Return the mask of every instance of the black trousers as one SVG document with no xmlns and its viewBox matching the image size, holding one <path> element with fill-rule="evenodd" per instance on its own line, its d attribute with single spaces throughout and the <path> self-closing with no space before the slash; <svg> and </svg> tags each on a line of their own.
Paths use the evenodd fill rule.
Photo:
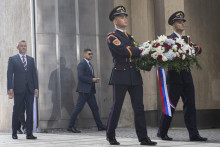
<svg viewBox="0 0 220 147">
<path fill-rule="evenodd" d="M 120 114 L 125 96 L 126 92 L 128 91 L 130 95 L 132 105 L 134 112 L 135 118 L 134 116 L 135 122 L 136 133 L 139 141 L 142 141 L 147 135 L 146 123 L 144 110 L 143 99 L 143 89 L 142 85 L 128 86 L 130 85 L 113 85 L 113 103 L 110 114 L 108 119 L 107 130 L 106 134 L 108 138 L 115 137 L 115 130 L 118 124 L 118 119 L 119 121 Z"/>
<path fill-rule="evenodd" d="M 196 124 L 196 117 L 195 98 L 194 85 L 192 81 L 191 83 L 177 84 L 168 84 L 168 91 L 169 97 L 174 106 L 176 107 L 178 103 L 180 96 L 181 96 L 183 103 L 184 121 L 189 133 L 189 137 L 199 134 L 198 131 Z M 170 126 L 172 119 L 172 117 L 165 115 L 162 112 L 160 120 L 158 132 L 162 137 L 166 135 Z M 172 116 L 174 115 L 175 109 L 171 108 Z"/>
<path fill-rule="evenodd" d="M 21 113 L 19 115 L 19 119 L 18 128 L 19 130 L 22 126 L 22 129 L 25 129 L 26 128 L 25 115 L 25 106 L 24 106 Z"/>
<path fill-rule="evenodd" d="M 13 116 L 12 123 L 12 132 L 14 135 L 17 134 L 17 130 L 19 126 L 19 118 L 21 114 L 21 113 L 25 112 L 23 110 L 24 106 L 26 109 L 26 127 L 27 135 L 31 135 L 33 130 L 33 107 L 34 93 L 32 93 L 30 92 L 28 87 L 27 87 L 25 92 L 23 93 L 15 93 L 14 96 Z"/>
<path fill-rule="evenodd" d="M 100 118 L 98 104 L 97 106 L 96 98 L 94 93 L 79 93 L 79 95 L 77 103 L 74 109 L 69 122 L 69 128 L 73 127 L 75 126 L 75 122 L 79 113 L 81 112 L 86 102 L 87 102 L 92 112 L 94 119 L 96 123 L 97 127 L 102 127 L 104 126 Z"/>
</svg>

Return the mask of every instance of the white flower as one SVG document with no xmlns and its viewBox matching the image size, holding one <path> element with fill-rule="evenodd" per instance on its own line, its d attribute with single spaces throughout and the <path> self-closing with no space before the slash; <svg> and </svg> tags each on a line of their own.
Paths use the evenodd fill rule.
<svg viewBox="0 0 220 147">
<path fill-rule="evenodd" d="M 175 43 L 176 42 L 172 39 L 167 39 L 165 43 L 166 43 L 171 46 L 173 46 Z"/>
<path fill-rule="evenodd" d="M 180 57 L 180 55 L 177 51 L 176 53 L 176 57 Z"/>
<path fill-rule="evenodd" d="M 167 40 L 167 36 L 163 35 L 162 35 L 158 37 L 158 41 L 159 43 L 164 42 Z"/>
<path fill-rule="evenodd" d="M 188 55 L 192 56 L 190 55 L 192 55 L 192 50 L 190 49 L 188 49 Z"/>
<path fill-rule="evenodd" d="M 151 46 L 152 45 L 147 42 L 145 42 L 140 46 L 142 47 L 146 49 L 146 48 L 150 48 Z"/>
<path fill-rule="evenodd" d="M 180 48 L 178 51 L 179 53 L 183 53 L 183 52 Z"/>
<path fill-rule="evenodd" d="M 174 50 L 170 50 L 163 55 L 169 60 L 174 60 L 172 59 L 176 57 L 176 54 L 172 51 Z"/>
<path fill-rule="evenodd" d="M 150 45 L 149 42 L 145 42 L 138 48 L 142 50 L 143 50 L 142 55 L 148 54 L 152 47 L 151 43 Z"/>
<path fill-rule="evenodd" d="M 143 52 L 146 48 L 144 46 L 140 46 L 139 48 L 138 46 L 139 50 L 143 50 Z"/>
<path fill-rule="evenodd" d="M 145 48 L 141 46 L 137 48 L 139 48 L 139 52 L 140 51 L 143 53 L 143 52 L 145 49 Z M 142 54 L 142 55 L 143 55 L 143 54 Z"/>
<path fill-rule="evenodd" d="M 141 45 L 144 46 L 148 46 L 149 45 L 149 41 L 145 42 Z"/>
<path fill-rule="evenodd" d="M 184 53 L 185 53 L 188 48 L 187 49 L 187 45 L 184 44 L 181 49 Z"/>
<path fill-rule="evenodd" d="M 184 54 L 182 57 L 182 59 L 183 61 L 186 57 Z"/>
<path fill-rule="evenodd" d="M 155 59 L 157 59 L 158 53 L 156 52 L 150 55 Z"/>
<path fill-rule="evenodd" d="M 185 43 L 184 40 L 185 39 L 177 38 L 176 39 L 176 43 L 179 43 L 181 45 Z"/>
<path fill-rule="evenodd" d="M 192 49 L 191 52 L 192 50 L 192 55 L 195 56 L 195 49 L 193 47 Z"/>
<path fill-rule="evenodd" d="M 188 44 L 184 44 L 182 48 L 181 48 L 184 53 L 187 53 L 185 52 L 191 48 Z"/>
<path fill-rule="evenodd" d="M 164 52 L 164 49 L 163 51 L 161 46 L 159 46 L 156 48 L 155 49 L 159 56 L 160 55 Z"/>
<path fill-rule="evenodd" d="M 149 54 L 150 48 L 146 48 L 142 53 L 142 55 L 144 55 Z"/>
<path fill-rule="evenodd" d="M 152 47 L 151 49 L 153 52 L 156 51 L 156 48 Z"/>
<path fill-rule="evenodd" d="M 162 56 L 162 61 L 167 61 L 168 59 L 164 56 Z"/>
<path fill-rule="evenodd" d="M 176 53 L 177 49 L 177 45 L 173 45 L 172 47 L 172 51 L 173 49 Z"/>
</svg>

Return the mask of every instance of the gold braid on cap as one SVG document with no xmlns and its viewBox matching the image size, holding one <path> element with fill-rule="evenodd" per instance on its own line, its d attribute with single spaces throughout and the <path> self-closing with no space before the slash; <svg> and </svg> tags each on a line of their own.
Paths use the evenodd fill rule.
<svg viewBox="0 0 220 147">
<path fill-rule="evenodd" d="M 115 10 L 118 12 L 125 12 L 125 9 L 122 7 L 120 7 Z"/>
<path fill-rule="evenodd" d="M 180 12 L 176 14 L 176 17 L 182 18 L 183 17 L 183 13 Z"/>
</svg>

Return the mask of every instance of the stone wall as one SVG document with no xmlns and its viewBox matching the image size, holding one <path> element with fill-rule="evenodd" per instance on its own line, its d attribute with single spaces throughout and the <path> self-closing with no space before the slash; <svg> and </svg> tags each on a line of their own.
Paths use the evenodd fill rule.
<svg viewBox="0 0 220 147">
<path fill-rule="evenodd" d="M 30 4 L 29 0 L 22 0 L 22 4 L 20 0 L 1 0 L 0 7 L 0 19 L 1 17 L 0 26 L 0 72 L 0 97 L 1 101 L 0 106 L 0 131 L 10 131 L 11 129 L 12 110 L 14 101 L 13 100 L 9 100 L 7 94 L 7 72 L 8 58 L 13 55 L 18 53 L 18 51 L 16 47 L 18 42 L 21 40 L 26 40 L 28 49 L 27 54 L 31 56 L 32 56 L 31 35 L 31 23 L 30 14 L 31 16 L 30 9 Z"/>
<path fill-rule="evenodd" d="M 202 47 L 202 53 L 199 59 L 199 61 L 202 67 L 202 70 L 193 69 L 192 74 L 193 74 L 196 94 L 196 105 L 197 109 L 220 109 L 220 98 L 219 100 L 220 92 L 219 88 L 220 86 L 220 52 L 219 48 L 220 36 L 219 37 L 220 31 L 219 27 L 220 25 L 220 20 L 216 19 L 220 13 L 219 7 L 220 5 L 220 1 L 216 0 L 209 1 L 207 0 L 196 0 L 192 2 L 189 0 L 184 0 L 184 4 L 186 15 L 188 21 L 186 24 L 186 34 L 190 34 L 192 42 L 196 43 Z"/>
<path fill-rule="evenodd" d="M 36 20 L 37 26 L 37 55 L 39 74 L 40 88 L 39 111 L 40 129 L 57 128 L 67 128 L 70 116 L 76 104 L 78 98 L 78 94 L 76 91 L 77 81 L 77 65 L 83 58 L 83 50 L 86 48 L 92 48 L 94 55 L 92 61 L 96 76 L 101 78 L 101 83 L 95 85 L 97 91 L 96 96 L 101 117 L 104 123 L 106 123 L 112 102 L 112 90 L 108 83 L 111 71 L 112 63 L 112 59 L 105 40 L 107 33 L 113 31 L 113 26 L 109 20 L 108 22 L 108 14 L 113 6 L 112 1 L 104 0 L 100 1 L 96 0 L 38 0 L 36 4 L 37 12 L 37 16 Z M 96 126 L 90 109 L 87 104 L 86 105 L 80 114 L 76 123 L 76 126 L 83 127 L 87 127 Z"/>
</svg>

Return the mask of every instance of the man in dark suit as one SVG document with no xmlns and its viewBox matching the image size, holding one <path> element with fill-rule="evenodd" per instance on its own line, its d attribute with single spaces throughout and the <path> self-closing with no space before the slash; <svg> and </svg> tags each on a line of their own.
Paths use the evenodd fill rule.
<svg viewBox="0 0 220 147">
<path fill-rule="evenodd" d="M 130 95 L 135 117 L 135 127 L 139 142 L 141 142 L 141 145 L 156 145 L 156 142 L 151 141 L 147 134 L 145 115 L 144 111 L 143 98 L 143 89 L 142 84 L 143 84 L 141 75 L 139 70 L 137 70 L 135 62 L 131 61 L 133 57 L 139 57 L 141 52 L 138 47 L 135 47 L 134 39 L 131 35 L 127 34 L 126 29 L 128 22 L 125 7 L 121 6 L 118 6 L 112 10 L 109 16 L 109 18 L 114 24 L 116 28 L 115 32 L 109 33 L 107 38 L 107 42 L 111 53 L 112 54 L 114 63 L 110 79 L 110 85 L 113 85 L 113 103 L 111 111 L 109 117 L 107 127 L 107 139 L 111 145 L 117 145 L 121 144 L 116 140 L 115 128 L 116 129 L 120 115 L 121 110 L 125 96 L 126 92 L 128 91 Z"/>
<path fill-rule="evenodd" d="M 189 133 L 190 141 L 206 141 L 207 139 L 200 136 L 196 125 L 196 117 L 195 98 L 195 94 L 193 81 L 192 76 L 190 71 L 183 70 L 179 73 L 173 70 L 168 70 L 167 75 L 167 80 L 166 78 L 167 84 L 169 97 L 171 101 L 174 104 L 175 108 L 181 95 L 184 104 L 183 107 L 184 117 L 185 123 Z M 182 11 L 178 11 L 171 15 L 168 21 L 169 25 L 173 25 L 174 33 L 170 35 L 172 36 L 168 36 L 168 38 L 182 38 L 188 44 L 192 46 L 194 46 L 196 55 L 201 53 L 201 48 L 197 45 L 192 43 L 189 36 L 182 36 L 182 34 L 184 30 L 184 22 L 186 21 L 184 18 L 184 14 Z M 173 118 L 162 113 L 159 125 L 158 133 L 157 136 L 161 138 L 163 140 L 171 140 L 173 139 L 168 136 L 168 131 L 171 122 Z M 172 116 L 173 116 L 175 109 L 171 107 Z"/>
<path fill-rule="evenodd" d="M 78 82 L 77 91 L 79 94 L 78 100 L 76 105 L 74 109 L 69 122 L 69 126 L 67 130 L 70 131 L 74 133 L 78 133 L 82 132 L 78 130 L 75 128 L 75 122 L 79 113 L 80 113 L 84 106 L 86 102 L 87 102 L 91 110 L 97 126 L 99 131 L 105 130 L 106 128 L 103 124 L 100 118 L 98 107 L 96 100 L 95 93 L 96 93 L 95 84 L 96 82 L 97 84 L 100 80 L 100 78 L 95 78 L 94 74 L 94 70 L 90 62 L 89 62 L 92 58 L 93 53 L 92 53 L 91 49 L 85 49 L 83 54 L 84 58 L 78 65 L 77 69 L 78 75 Z"/>
<path fill-rule="evenodd" d="M 34 58 L 30 57 L 31 56 L 26 55 L 27 47 L 26 41 L 23 40 L 18 43 L 17 49 L 19 50 L 19 54 L 9 57 L 7 73 L 7 86 L 9 97 L 11 100 L 14 96 L 13 116 L 12 123 L 12 137 L 13 139 L 17 139 L 17 132 L 19 120 L 19 115 L 24 112 L 23 109 L 25 104 L 26 112 L 26 117 L 27 115 L 26 124 L 27 134 L 26 138 L 29 139 L 35 139 L 38 137 L 33 136 L 32 132 L 33 130 L 33 107 L 34 95 L 37 99 L 38 95 L 38 80 L 37 73 L 35 65 Z"/>
</svg>

